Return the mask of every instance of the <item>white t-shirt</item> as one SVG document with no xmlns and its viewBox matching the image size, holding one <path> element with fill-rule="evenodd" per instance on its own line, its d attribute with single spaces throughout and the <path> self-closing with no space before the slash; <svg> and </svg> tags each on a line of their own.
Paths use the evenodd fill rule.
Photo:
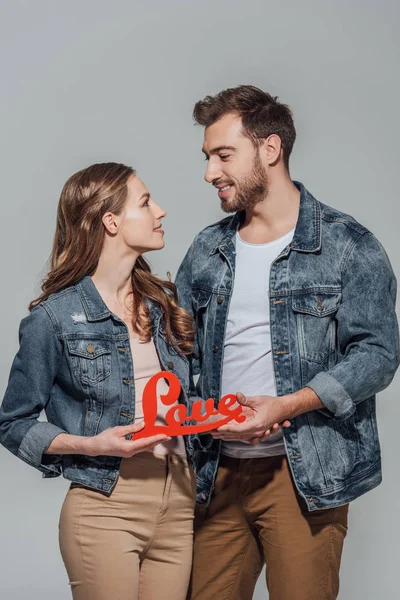
<svg viewBox="0 0 400 600">
<path fill-rule="evenodd" d="M 283 236 L 266 244 L 253 244 L 245 242 L 236 233 L 236 264 L 234 285 L 227 320 L 224 350 L 221 397 L 227 394 L 234 394 L 239 391 L 248 396 L 261 395 L 277 396 L 271 349 L 269 298 L 269 281 L 271 264 L 291 241 L 294 233 L 294 229 Z M 280 430 L 266 441 L 253 446 L 248 442 L 222 442 L 221 452 L 226 455 L 239 458 L 250 458 L 285 454 L 285 449 L 282 431 Z"/>
</svg>

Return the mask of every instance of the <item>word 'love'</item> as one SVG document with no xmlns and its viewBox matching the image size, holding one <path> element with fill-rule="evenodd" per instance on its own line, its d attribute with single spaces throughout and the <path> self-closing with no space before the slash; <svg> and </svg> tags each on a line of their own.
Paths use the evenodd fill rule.
<svg viewBox="0 0 400 600">
<path fill-rule="evenodd" d="M 152 377 L 144 387 L 143 398 L 144 428 L 134 435 L 135 440 L 159 434 L 165 434 L 172 437 L 186 434 L 206 432 L 217 428 L 233 420 L 239 423 L 244 421 L 246 417 L 242 413 L 242 406 L 231 407 L 236 403 L 236 396 L 232 394 L 227 395 L 220 399 L 218 410 L 214 406 L 214 399 L 210 398 L 205 401 L 201 400 L 195 401 L 191 406 L 191 414 L 188 414 L 186 405 L 176 403 L 182 391 L 178 377 L 171 372 L 161 371 Z M 168 394 L 160 395 L 162 405 L 169 406 L 175 404 L 167 412 L 165 419 L 167 425 L 156 425 L 157 409 L 157 383 L 162 378 L 166 379 L 169 384 Z M 213 416 L 221 415 L 221 419 L 208 423 L 200 424 Z M 195 421 L 196 425 L 182 425 L 188 421 Z"/>
</svg>

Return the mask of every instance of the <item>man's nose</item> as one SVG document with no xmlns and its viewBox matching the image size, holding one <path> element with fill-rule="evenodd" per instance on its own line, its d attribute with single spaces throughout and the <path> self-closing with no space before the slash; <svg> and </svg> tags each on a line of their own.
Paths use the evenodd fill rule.
<svg viewBox="0 0 400 600">
<path fill-rule="evenodd" d="M 220 169 L 217 164 L 216 164 L 211 161 L 209 161 L 205 172 L 204 178 L 208 183 L 212 183 L 214 181 L 218 179 L 222 176 L 222 173 Z"/>
</svg>

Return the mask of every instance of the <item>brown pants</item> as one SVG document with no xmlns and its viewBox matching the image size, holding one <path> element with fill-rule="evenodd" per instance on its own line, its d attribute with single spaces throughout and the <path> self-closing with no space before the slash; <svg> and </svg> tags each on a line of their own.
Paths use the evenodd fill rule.
<svg viewBox="0 0 400 600">
<path fill-rule="evenodd" d="M 256 582 L 265 562 L 267 584 L 270 600 L 332 600 L 337 597 L 339 586 L 339 571 L 343 542 L 347 532 L 348 505 L 314 512 L 308 512 L 304 501 L 295 490 L 286 456 L 246 459 L 239 459 L 221 456 L 214 492 L 208 509 L 201 505 L 196 509 L 194 555 L 191 589 L 188 596 L 192 600 L 248 600 L 252 598 Z"/>
<path fill-rule="evenodd" d="M 195 501 L 195 477 L 185 458 L 172 454 L 167 457 L 156 457 L 149 453 L 142 453 L 121 462 L 120 477 L 110 497 L 98 492 L 72 483 L 63 505 L 60 518 L 60 549 L 68 573 L 74 600 L 184 600 L 186 596 L 192 560 L 194 507 Z"/>
</svg>

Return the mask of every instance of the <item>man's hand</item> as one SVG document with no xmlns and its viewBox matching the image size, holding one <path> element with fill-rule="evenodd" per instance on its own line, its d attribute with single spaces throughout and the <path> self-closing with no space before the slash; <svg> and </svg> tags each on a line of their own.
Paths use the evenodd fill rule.
<svg viewBox="0 0 400 600">
<path fill-rule="evenodd" d="M 214 438 L 229 441 L 250 441 L 254 443 L 268 439 L 270 435 L 278 430 L 279 426 L 286 427 L 290 426 L 291 419 L 305 412 L 325 407 L 313 389 L 307 387 L 292 394 L 279 397 L 267 396 L 260 396 L 246 397 L 240 392 L 236 393 L 237 400 L 243 407 L 243 412 L 246 416 L 246 420 L 242 423 L 227 423 L 211 433 Z"/>
<path fill-rule="evenodd" d="M 270 436 L 278 431 L 280 427 L 289 427 L 291 423 L 287 418 L 282 416 L 280 420 L 273 420 L 273 414 L 285 415 L 284 411 L 271 410 L 270 403 L 279 399 L 269 396 L 261 396 L 245 397 L 240 391 L 236 395 L 238 403 L 242 405 L 242 411 L 247 420 L 240 424 L 232 422 L 210 432 L 215 439 L 222 439 L 226 441 L 248 441 L 254 444 L 267 440 Z"/>
</svg>

